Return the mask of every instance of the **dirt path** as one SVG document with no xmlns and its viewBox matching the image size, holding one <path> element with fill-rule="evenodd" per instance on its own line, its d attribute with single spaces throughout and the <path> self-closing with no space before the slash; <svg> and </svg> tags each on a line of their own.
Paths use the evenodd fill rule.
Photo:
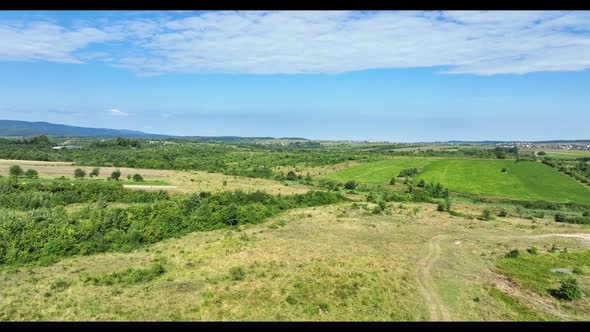
<svg viewBox="0 0 590 332">
<path fill-rule="evenodd" d="M 431 273 L 431 269 L 440 256 L 441 250 L 440 245 L 440 241 L 448 237 L 447 235 L 438 235 L 431 238 L 428 243 L 428 255 L 417 262 L 417 279 L 420 292 L 426 300 L 429 312 L 429 320 L 434 321 L 450 321 L 451 317 L 447 307 L 440 298 L 437 292 Z"/>
<path fill-rule="evenodd" d="M 434 283 L 431 272 L 433 266 L 439 258 L 441 253 L 440 242 L 448 237 L 448 235 L 438 235 L 431 238 L 428 243 L 428 254 L 417 262 L 417 277 L 418 287 L 420 292 L 426 301 L 429 312 L 429 320 L 434 321 L 451 321 L 451 316 L 447 307 L 439 296 Z M 572 316 L 562 312 L 550 301 L 530 291 L 521 289 L 511 281 L 502 276 L 497 276 L 495 284 L 497 289 L 517 298 L 532 308 L 539 310 L 549 315 L 567 320 L 572 320 Z M 550 237 L 566 237 L 579 239 L 590 246 L 590 234 L 584 233 L 549 233 L 551 234 L 503 236 L 486 237 L 488 239 L 512 239 L 517 238 L 530 239 L 534 239 Z"/>
<path fill-rule="evenodd" d="M 161 190 L 173 190 L 177 188 L 176 186 L 156 185 L 123 185 L 123 187 L 127 189 L 142 190 L 150 191 Z"/>
</svg>

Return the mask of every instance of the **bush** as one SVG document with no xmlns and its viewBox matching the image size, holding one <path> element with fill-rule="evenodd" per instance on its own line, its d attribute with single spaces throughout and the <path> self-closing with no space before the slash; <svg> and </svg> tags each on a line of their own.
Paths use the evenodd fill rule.
<svg viewBox="0 0 590 332">
<path fill-rule="evenodd" d="M 76 168 L 74 172 L 74 177 L 80 179 L 80 178 L 84 178 L 86 176 L 86 172 L 82 169 L 80 168 Z"/>
<path fill-rule="evenodd" d="M 531 247 L 527 249 L 527 252 L 532 255 L 536 255 L 538 254 L 538 250 L 535 246 L 531 246 Z"/>
<path fill-rule="evenodd" d="M 38 177 L 38 172 L 36 170 L 32 169 L 28 169 L 24 174 L 26 178 L 33 179 L 37 179 Z"/>
<path fill-rule="evenodd" d="M 590 211 L 587 211 L 583 212 L 582 216 L 586 217 L 590 217 Z"/>
<path fill-rule="evenodd" d="M 390 186 L 391 185 L 395 185 L 396 183 L 396 179 L 395 178 L 391 178 L 389 181 Z"/>
<path fill-rule="evenodd" d="M 477 219 L 487 221 L 494 220 L 494 215 L 490 208 L 489 210 L 488 208 L 484 209 L 482 213 Z"/>
<path fill-rule="evenodd" d="M 400 172 L 398 176 L 399 177 L 411 177 L 419 173 L 420 171 L 420 169 L 416 168 L 411 168 L 409 169 L 405 169 Z"/>
<path fill-rule="evenodd" d="M 100 168 L 96 167 L 97 168 L 93 168 L 91 172 L 89 174 L 90 178 L 91 177 L 99 176 L 100 172 Z"/>
<path fill-rule="evenodd" d="M 128 284 L 132 284 L 150 281 L 165 273 L 164 267 L 159 263 L 154 263 L 145 268 L 139 269 L 129 268 L 125 271 L 91 276 L 87 274 L 83 274 L 79 277 L 84 284 L 99 285 L 109 285 L 121 283 Z"/>
<path fill-rule="evenodd" d="M 450 211 L 451 205 L 451 201 L 448 199 L 446 199 L 446 200 L 438 204 L 437 209 L 437 211 L 441 212 L 446 211 Z"/>
<path fill-rule="evenodd" d="M 344 188 L 346 189 L 353 190 L 357 187 L 357 183 L 354 181 L 349 181 L 345 183 Z"/>
<path fill-rule="evenodd" d="M 574 300 L 581 298 L 582 294 L 576 279 L 574 278 L 568 278 L 561 281 L 559 289 L 553 291 L 554 296 L 560 299 L 569 301 Z"/>
<path fill-rule="evenodd" d="M 503 168 L 502 167 L 501 172 L 504 173 L 508 172 L 508 169 L 507 168 Z"/>
<path fill-rule="evenodd" d="M 110 179 L 117 181 L 118 181 L 121 175 L 121 172 L 118 170 L 116 170 L 111 173 Z"/>
<path fill-rule="evenodd" d="M 298 179 L 296 173 L 292 170 L 287 173 L 286 180 L 293 181 L 297 180 Z"/>
<path fill-rule="evenodd" d="M 379 214 L 383 212 L 384 211 L 386 207 L 386 203 L 384 201 L 380 201 L 376 204 L 378 205 L 373 209 L 373 213 L 375 214 Z"/>
<path fill-rule="evenodd" d="M 508 215 L 507 211 L 503 210 L 501 210 L 498 215 L 500 217 L 507 217 Z"/>
<path fill-rule="evenodd" d="M 417 186 L 421 188 L 425 187 L 426 183 L 424 180 L 425 179 L 421 179 L 417 185 Z"/>
<path fill-rule="evenodd" d="M 513 249 L 504 256 L 507 258 L 518 258 L 520 255 L 520 251 L 517 249 Z"/>
<path fill-rule="evenodd" d="M 244 268 L 241 266 L 237 266 L 239 267 L 233 267 L 229 270 L 230 274 L 230 278 L 235 281 L 239 281 L 244 279 L 246 274 Z"/>
<path fill-rule="evenodd" d="M 139 174 L 134 174 L 133 177 L 133 181 L 138 182 L 142 182 L 144 180 L 142 176 Z"/>
<path fill-rule="evenodd" d="M 16 176 L 14 177 L 22 176 L 24 173 L 23 169 L 18 165 L 13 165 L 12 167 L 11 165 L 9 172 L 11 176 Z"/>
</svg>

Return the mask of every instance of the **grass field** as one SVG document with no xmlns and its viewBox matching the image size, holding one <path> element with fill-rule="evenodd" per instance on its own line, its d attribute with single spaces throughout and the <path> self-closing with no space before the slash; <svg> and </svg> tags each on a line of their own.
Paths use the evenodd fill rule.
<svg viewBox="0 0 590 332">
<path fill-rule="evenodd" d="M 417 176 L 417 180 L 422 179 L 441 183 L 452 191 L 461 192 L 493 197 L 500 197 L 524 200 L 540 200 L 558 202 L 565 202 L 569 201 L 583 203 L 590 203 L 590 188 L 565 175 L 560 173 L 546 165 L 539 163 L 525 161 L 517 163 L 512 160 L 438 160 L 426 165 L 423 172 Z M 508 172 L 502 173 L 501 168 L 506 168 Z"/>
<path fill-rule="evenodd" d="M 204 191 L 215 192 L 239 190 L 248 191 L 264 190 L 269 193 L 287 195 L 303 193 L 308 192 L 308 187 L 301 185 L 294 185 L 286 186 L 280 182 L 275 180 L 251 178 L 199 171 L 178 171 L 170 170 L 104 167 L 100 167 L 100 176 L 91 181 L 105 180 L 114 170 L 120 170 L 121 174 L 120 183 L 127 185 L 171 185 L 175 188 L 166 190 L 176 193 L 186 193 Z M 14 160 L 0 160 L 0 175 L 7 176 L 11 165 L 20 165 L 24 170 L 35 169 L 41 178 L 54 178 L 64 176 L 69 179 L 74 179 L 74 170 L 79 167 L 66 163 Z M 140 174 L 144 177 L 145 182 L 135 182 L 127 180 L 127 175 Z M 89 166 L 81 167 L 87 174 L 94 168 Z M 84 181 L 90 181 L 87 177 Z"/>
<path fill-rule="evenodd" d="M 434 182 L 439 182 L 453 191 L 492 197 L 497 197 L 524 200 L 541 200 L 557 202 L 569 202 L 590 203 L 590 188 L 565 175 L 560 173 L 546 165 L 539 163 L 525 161 L 517 163 L 513 160 L 456 159 L 416 158 L 393 158 L 386 160 L 363 164 L 329 174 L 325 177 L 336 180 L 343 181 L 353 180 L 368 183 L 386 183 L 390 178 L 398 175 L 401 170 L 409 168 L 424 168 L 416 178 Z M 508 172 L 501 172 L 502 168 L 506 168 Z"/>
<path fill-rule="evenodd" d="M 540 157 L 549 157 L 555 159 L 573 160 L 577 158 L 584 157 L 590 157 L 590 150 L 574 150 L 552 149 L 531 149 L 529 150 L 525 150 L 526 152 L 537 153 L 540 151 L 545 151 L 546 155 Z"/>
<path fill-rule="evenodd" d="M 431 158 L 402 158 L 395 158 L 374 162 L 366 163 L 326 175 L 325 177 L 331 179 L 341 181 L 348 181 L 352 180 L 360 182 L 373 183 L 384 183 L 393 177 L 397 177 L 402 170 L 410 168 L 420 168 L 437 159 Z"/>
<path fill-rule="evenodd" d="M 566 314 L 573 320 L 589 319 L 588 307 L 574 309 L 561 305 L 549 296 L 542 297 L 548 308 L 496 287 L 502 279 L 493 271 L 498 258 L 514 247 L 525 248 L 533 243 L 544 251 L 554 243 L 573 252 L 588 247 L 577 239 L 541 237 L 526 239 L 522 237 L 553 232 L 579 232 L 587 229 L 579 225 L 568 225 L 507 218 L 497 222 L 476 222 L 436 212 L 433 204 L 389 204 L 384 214 L 376 215 L 345 202 L 339 205 L 293 210 L 258 225 L 244 226 L 238 229 L 193 233 L 180 238 L 170 239 L 129 253 L 112 253 L 70 258 L 48 266 L 0 270 L 0 320 L 329 320 L 551 320 Z M 437 311 L 446 313 L 439 318 Z"/>
</svg>

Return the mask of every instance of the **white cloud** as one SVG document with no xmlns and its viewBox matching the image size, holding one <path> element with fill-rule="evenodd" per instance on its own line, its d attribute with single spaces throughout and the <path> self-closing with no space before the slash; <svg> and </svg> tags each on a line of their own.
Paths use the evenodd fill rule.
<svg viewBox="0 0 590 332">
<path fill-rule="evenodd" d="M 127 113 L 115 108 L 114 108 L 110 110 L 109 109 L 109 113 L 114 116 L 128 116 L 128 113 Z"/>
<path fill-rule="evenodd" d="M 441 73 L 462 73 L 482 75 L 519 74 L 541 71 L 559 71 L 582 70 L 590 68 L 590 12 L 497 11 L 493 12 L 360 12 L 328 11 L 249 12 L 210 12 L 179 19 L 163 18 L 144 18 L 117 22 L 106 28 L 80 28 L 74 31 L 53 25 L 40 29 L 30 25 L 7 34 L 0 24 L 0 59 L 11 58 L 5 54 L 13 54 L 13 58 L 43 59 L 51 61 L 73 62 L 80 61 L 72 53 L 91 43 L 125 38 L 126 43 L 106 56 L 116 66 L 130 69 L 143 76 L 171 73 L 223 73 L 278 74 L 338 73 L 370 69 L 425 67 L 442 67 Z M 17 48 L 15 40 L 26 41 Z M 55 42 L 58 48 L 44 47 Z M 5 37 L 13 41 L 5 44 Z"/>
<path fill-rule="evenodd" d="M 33 22 L 26 24 L 16 24 L 9 22 L 0 22 L 0 60 L 10 61 L 19 60 L 21 61 L 40 60 L 69 63 L 80 63 L 81 61 L 73 55 L 74 52 L 83 48 L 92 43 L 98 43 L 121 38 L 121 36 L 91 27 L 80 27 L 76 29 L 67 29 L 63 27 L 52 23 L 42 22 Z"/>
</svg>

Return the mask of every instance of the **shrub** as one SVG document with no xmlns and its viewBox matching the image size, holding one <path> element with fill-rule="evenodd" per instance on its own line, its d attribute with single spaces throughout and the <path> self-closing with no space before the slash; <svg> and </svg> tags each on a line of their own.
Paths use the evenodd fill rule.
<svg viewBox="0 0 590 332">
<path fill-rule="evenodd" d="M 498 214 L 499 217 L 507 217 L 508 215 L 507 211 L 503 210 L 501 210 Z"/>
<path fill-rule="evenodd" d="M 165 273 L 164 267 L 159 263 L 153 263 L 145 268 L 136 269 L 130 268 L 124 271 L 105 274 L 100 274 L 92 276 L 87 274 L 80 275 L 80 280 L 86 284 L 97 285 L 110 285 L 120 283 L 131 284 L 150 281 Z"/>
<path fill-rule="evenodd" d="M 239 281 L 244 279 L 245 277 L 245 271 L 243 267 L 241 266 L 237 266 L 239 267 L 233 267 L 229 270 L 230 274 L 230 278 L 235 281 Z"/>
<path fill-rule="evenodd" d="M 84 178 L 86 176 L 86 172 L 82 169 L 80 168 L 76 168 L 74 172 L 74 177 L 80 179 L 80 178 Z"/>
<path fill-rule="evenodd" d="M 10 167 L 9 174 L 12 176 L 19 177 L 17 176 L 22 176 L 24 173 L 22 169 L 19 165 L 14 165 Z"/>
<path fill-rule="evenodd" d="M 139 174 L 134 174 L 133 177 L 133 181 L 138 182 L 142 182 L 144 180 L 142 176 Z"/>
<path fill-rule="evenodd" d="M 97 168 L 93 168 L 92 170 L 89 174 L 90 177 L 99 176 L 100 172 L 100 168 L 96 167 Z"/>
<path fill-rule="evenodd" d="M 419 173 L 420 171 L 420 169 L 416 168 L 411 168 L 409 169 L 405 169 L 400 172 L 398 176 L 399 177 L 411 177 Z"/>
<path fill-rule="evenodd" d="M 376 204 L 378 205 L 373 209 L 373 213 L 375 214 L 379 214 L 383 212 L 384 211 L 386 207 L 386 203 L 384 201 L 380 201 Z"/>
<path fill-rule="evenodd" d="M 121 175 L 121 172 L 118 170 L 116 170 L 111 173 L 110 179 L 117 181 L 118 181 Z"/>
<path fill-rule="evenodd" d="M 38 172 L 36 170 L 32 169 L 28 169 L 24 174 L 26 178 L 33 179 L 37 179 L 38 177 Z"/>
<path fill-rule="evenodd" d="M 395 185 L 396 183 L 396 179 L 395 178 L 391 178 L 389 181 L 390 186 L 391 185 Z"/>
<path fill-rule="evenodd" d="M 527 252 L 532 255 L 536 255 L 538 254 L 538 250 L 535 246 L 531 246 L 531 247 L 527 249 Z"/>
<path fill-rule="evenodd" d="M 293 181 L 297 180 L 297 176 L 295 172 L 291 170 L 287 173 L 286 180 Z"/>
<path fill-rule="evenodd" d="M 548 252 L 553 253 L 558 251 L 558 248 L 554 242 L 551 247 L 548 251 Z"/>
<path fill-rule="evenodd" d="M 576 279 L 574 278 L 568 278 L 561 281 L 559 289 L 553 291 L 554 296 L 560 299 L 569 301 L 581 298 L 582 294 Z"/>
<path fill-rule="evenodd" d="M 582 216 L 586 217 L 590 217 L 590 211 L 587 211 L 583 212 Z"/>
<path fill-rule="evenodd" d="M 494 219 L 494 217 L 493 212 L 489 209 L 485 208 L 482 213 L 478 218 L 480 220 L 489 221 Z"/>
<path fill-rule="evenodd" d="M 502 167 L 501 172 L 504 173 L 508 172 L 508 169 L 507 168 L 503 168 Z"/>
<path fill-rule="evenodd" d="M 518 258 L 520 255 L 520 251 L 517 249 L 513 249 L 504 256 L 507 258 Z"/>
<path fill-rule="evenodd" d="M 424 180 L 425 179 L 421 179 L 417 185 L 417 186 L 421 188 L 425 187 L 426 183 Z"/>
<path fill-rule="evenodd" d="M 450 211 L 451 205 L 451 201 L 448 199 L 447 199 L 442 202 L 438 204 L 437 209 L 437 211 L 443 212 L 444 211 Z"/>
<path fill-rule="evenodd" d="M 356 188 L 357 187 L 357 183 L 354 181 L 349 181 L 345 183 L 344 188 L 347 189 L 352 190 Z"/>
</svg>

